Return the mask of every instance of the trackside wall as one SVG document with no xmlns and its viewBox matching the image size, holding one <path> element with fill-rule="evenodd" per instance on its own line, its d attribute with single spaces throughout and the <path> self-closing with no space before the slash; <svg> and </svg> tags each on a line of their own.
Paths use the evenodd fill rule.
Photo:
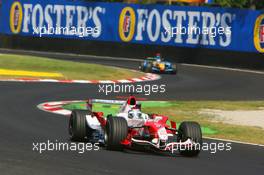
<svg viewBox="0 0 264 175">
<path fill-rule="evenodd" d="M 160 51 L 164 56 L 172 58 L 178 61 L 187 63 L 251 68 L 264 69 L 264 11 L 243 10 L 228 8 L 186 7 L 159 5 L 141 5 L 117 3 L 106 3 L 62 0 L 32 1 L 21 0 L 19 1 L 4 1 L 1 6 L 0 17 L 0 46 L 4 48 L 23 49 L 47 51 L 70 52 L 85 54 L 116 56 L 142 58 L 152 55 Z"/>
</svg>

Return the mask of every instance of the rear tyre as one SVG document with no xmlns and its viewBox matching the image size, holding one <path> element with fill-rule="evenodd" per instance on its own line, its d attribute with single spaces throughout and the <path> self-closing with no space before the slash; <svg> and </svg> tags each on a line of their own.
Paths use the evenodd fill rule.
<svg viewBox="0 0 264 175">
<path fill-rule="evenodd" d="M 89 131 L 92 130 L 87 126 L 86 119 L 86 115 L 91 115 L 92 113 L 91 111 L 85 110 L 73 110 L 71 115 L 70 117 L 69 124 L 69 128 L 68 128 L 71 140 L 74 141 L 83 141 L 88 138 L 86 137 L 89 135 Z"/>
<path fill-rule="evenodd" d="M 141 62 L 139 67 L 141 71 L 144 71 L 144 61 Z"/>
<path fill-rule="evenodd" d="M 179 125 L 178 136 L 178 141 L 184 142 L 189 139 L 190 139 L 196 143 L 201 145 L 190 147 L 192 148 L 188 147 L 184 150 L 180 150 L 180 154 L 182 155 L 191 157 L 198 156 L 198 155 L 200 152 L 202 145 L 202 134 L 200 125 L 196 122 L 182 122 L 180 126 Z"/>
<path fill-rule="evenodd" d="M 111 150 L 122 150 L 123 148 L 121 141 L 123 141 L 127 136 L 128 132 L 128 128 L 127 121 L 123 118 L 119 117 L 115 117 L 109 116 L 107 120 L 105 131 L 105 137 L 106 149 Z"/>
<path fill-rule="evenodd" d="M 146 65 L 144 72 L 151 73 L 152 71 L 152 63 L 150 62 L 149 61 Z"/>
</svg>

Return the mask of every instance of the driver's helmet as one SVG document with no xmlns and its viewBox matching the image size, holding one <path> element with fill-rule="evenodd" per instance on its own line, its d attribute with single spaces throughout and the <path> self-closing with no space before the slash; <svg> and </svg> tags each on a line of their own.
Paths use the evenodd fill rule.
<svg viewBox="0 0 264 175">
<path fill-rule="evenodd" d="M 144 115 L 143 114 L 139 109 L 131 109 L 128 113 L 128 118 L 133 119 L 144 119 Z"/>
<path fill-rule="evenodd" d="M 155 57 L 155 58 L 157 62 L 161 62 L 161 54 L 159 53 L 157 53 Z"/>
</svg>

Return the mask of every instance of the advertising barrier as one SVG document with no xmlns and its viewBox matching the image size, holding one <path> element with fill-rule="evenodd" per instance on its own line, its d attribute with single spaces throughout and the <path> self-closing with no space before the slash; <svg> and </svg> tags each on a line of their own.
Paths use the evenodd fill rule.
<svg viewBox="0 0 264 175">
<path fill-rule="evenodd" d="M 40 37 L 89 40 L 131 43 L 153 45 L 216 49 L 247 52 L 264 53 L 264 11 L 243 10 L 228 8 L 191 7 L 183 6 L 153 5 L 143 5 L 116 3 L 88 2 L 80 0 L 76 1 L 66 0 L 47 0 L 43 1 L 37 0 L 21 0 L 17 1 L 3 1 L 1 8 L 0 33 L 5 34 L 12 35 Z"/>
</svg>

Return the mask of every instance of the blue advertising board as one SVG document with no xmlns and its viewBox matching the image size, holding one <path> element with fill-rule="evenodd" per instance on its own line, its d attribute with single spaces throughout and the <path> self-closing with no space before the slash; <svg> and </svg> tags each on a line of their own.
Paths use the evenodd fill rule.
<svg viewBox="0 0 264 175">
<path fill-rule="evenodd" d="M 89 40 L 120 42 L 125 42 L 143 44 L 173 46 L 199 48 L 206 48 L 227 50 L 234 51 L 257 52 L 264 53 L 264 11 L 243 10 L 228 8 L 218 8 L 157 5 L 146 5 L 115 3 L 90 2 L 79 0 L 75 1 L 67 0 L 20 0 L 18 1 L 3 1 L 1 9 L 0 32 L 4 34 L 15 35 L 41 37 L 46 37 L 67 38 Z"/>
</svg>

